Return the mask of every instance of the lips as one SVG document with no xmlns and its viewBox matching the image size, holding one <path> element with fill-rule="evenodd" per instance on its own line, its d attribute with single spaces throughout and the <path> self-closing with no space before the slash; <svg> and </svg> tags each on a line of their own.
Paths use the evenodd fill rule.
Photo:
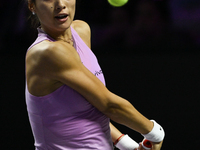
<svg viewBox="0 0 200 150">
<path fill-rule="evenodd" d="M 59 14 L 55 16 L 56 19 L 62 22 L 66 21 L 68 17 L 68 14 Z"/>
<path fill-rule="evenodd" d="M 60 19 L 66 18 L 68 15 L 66 14 L 61 14 L 56 16 L 55 17 L 55 18 Z"/>
</svg>

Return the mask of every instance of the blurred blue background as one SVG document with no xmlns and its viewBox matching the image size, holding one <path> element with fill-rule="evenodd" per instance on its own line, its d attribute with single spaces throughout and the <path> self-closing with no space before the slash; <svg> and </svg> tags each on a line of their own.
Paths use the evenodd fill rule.
<svg viewBox="0 0 200 150">
<path fill-rule="evenodd" d="M 166 132 L 166 136 L 162 150 L 175 149 L 198 149 L 200 140 L 198 135 L 200 123 L 199 120 L 200 114 L 199 108 L 200 92 L 200 0 L 130 0 L 125 6 L 117 8 L 110 6 L 106 0 L 77 0 L 77 11 L 74 19 L 80 19 L 88 22 L 91 27 L 92 35 L 92 49 L 98 59 L 104 73 L 108 89 L 120 96 L 127 99 L 143 114 L 150 119 L 154 119 L 162 125 Z M 9 150 L 13 149 L 20 150 L 34 150 L 33 142 L 33 138 L 27 116 L 25 100 L 25 56 L 27 48 L 30 46 L 37 36 L 37 32 L 36 28 L 31 26 L 31 22 L 28 18 L 30 13 L 25 3 L 20 0 L 8 0 L 0 2 L 0 15 L 1 23 L 0 33 L 1 79 L 2 80 L 0 96 L 1 101 L 2 119 L 1 124 L 3 124 L 2 131 L 3 145 L 4 149 Z M 114 123 L 122 132 L 128 134 L 139 143 L 142 139 L 142 136 L 136 132 L 129 129 L 121 125 Z"/>
</svg>

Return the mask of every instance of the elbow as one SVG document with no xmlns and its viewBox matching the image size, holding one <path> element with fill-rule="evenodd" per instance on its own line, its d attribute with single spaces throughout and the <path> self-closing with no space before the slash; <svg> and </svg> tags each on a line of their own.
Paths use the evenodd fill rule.
<svg viewBox="0 0 200 150">
<path fill-rule="evenodd" d="M 116 122 L 121 124 L 121 123 L 123 124 L 125 117 L 128 117 L 127 114 L 131 114 L 130 113 L 133 108 L 131 104 L 126 100 L 112 93 L 111 93 L 108 98 L 109 98 L 106 102 L 105 106 L 102 111 L 102 113 L 104 113 L 107 117 Z"/>
<path fill-rule="evenodd" d="M 120 115 L 119 114 L 123 112 L 123 110 L 120 104 L 116 101 L 108 100 L 103 109 L 102 108 L 102 113 L 104 114 L 112 120 L 117 120 L 115 119 L 119 118 Z"/>
<path fill-rule="evenodd" d="M 114 121 L 119 122 L 127 112 L 127 109 L 129 106 L 126 100 L 120 97 L 109 91 L 106 92 L 97 98 L 101 98 L 100 99 L 96 101 L 101 103 L 95 103 L 94 107 L 95 106 L 96 107 L 104 114 L 109 118 Z"/>
<path fill-rule="evenodd" d="M 108 106 L 103 112 L 107 117 L 116 122 L 121 124 L 122 122 L 121 123 L 122 120 L 121 115 L 123 112 L 124 111 L 116 107 L 112 106 Z"/>
</svg>

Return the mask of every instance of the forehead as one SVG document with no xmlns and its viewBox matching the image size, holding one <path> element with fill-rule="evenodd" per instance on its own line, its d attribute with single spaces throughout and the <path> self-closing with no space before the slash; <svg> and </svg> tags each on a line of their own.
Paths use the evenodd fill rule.
<svg viewBox="0 0 200 150">
<path fill-rule="evenodd" d="M 61 3 L 59 2 L 63 3 L 64 2 L 71 3 L 75 4 L 74 3 L 76 4 L 76 0 L 25 0 L 28 1 L 30 3 L 34 3 L 35 4 L 39 2 L 46 2 L 57 3 Z"/>
<path fill-rule="evenodd" d="M 72 2 L 76 2 L 76 0 L 26 0 L 31 2 L 42 1 L 53 1 L 51 2 L 61 1 Z"/>
</svg>

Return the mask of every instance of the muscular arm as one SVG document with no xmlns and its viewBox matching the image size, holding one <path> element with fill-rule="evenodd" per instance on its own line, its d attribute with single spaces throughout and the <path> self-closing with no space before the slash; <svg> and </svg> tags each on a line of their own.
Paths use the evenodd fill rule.
<svg viewBox="0 0 200 150">
<path fill-rule="evenodd" d="M 73 22 L 72 26 L 76 31 L 79 35 L 84 41 L 89 48 L 91 49 L 91 32 L 90 28 L 88 24 L 82 21 L 78 20 L 77 20 Z M 123 134 L 111 123 L 110 123 L 111 135 L 113 143 Z M 81 27 L 80 25 L 81 22 Z"/>
<path fill-rule="evenodd" d="M 48 79 L 52 81 L 57 81 L 61 83 L 65 84 L 77 91 L 81 94 L 94 106 L 114 121 L 115 121 L 141 133 L 145 134 L 149 132 L 153 128 L 153 123 L 146 118 L 141 114 L 126 100 L 116 95 L 108 90 L 101 81 L 86 68 L 82 63 L 76 51 L 72 46 L 67 43 L 60 41 L 55 42 L 51 42 L 45 41 L 48 46 L 43 50 L 39 52 L 39 56 L 35 68 L 38 74 L 44 78 Z"/>
<path fill-rule="evenodd" d="M 78 92 L 82 95 L 95 107 L 114 121 L 118 123 L 122 124 L 134 130 L 143 134 L 150 132 L 153 127 L 153 123 L 146 118 L 140 113 L 126 100 L 109 91 L 100 80 L 85 67 L 82 63 L 76 50 L 70 45 L 62 41 L 58 41 L 54 42 L 44 41 L 43 43 L 39 44 L 32 49 L 27 53 L 27 77 L 29 81 L 29 74 L 33 73 L 32 78 L 42 77 L 44 80 L 48 80 L 49 86 L 54 85 L 58 83 L 65 84 L 69 86 Z M 82 38 L 86 35 L 82 34 Z M 34 72 L 30 70 L 33 68 Z M 57 85 L 60 86 L 60 84 Z"/>
</svg>

